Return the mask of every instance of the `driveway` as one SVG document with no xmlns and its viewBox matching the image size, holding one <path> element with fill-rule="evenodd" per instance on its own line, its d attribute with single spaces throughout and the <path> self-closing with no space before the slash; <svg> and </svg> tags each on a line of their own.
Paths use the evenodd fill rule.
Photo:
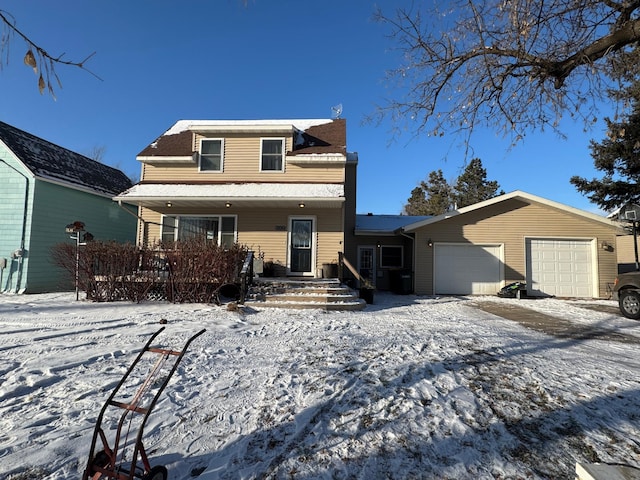
<svg viewBox="0 0 640 480">
<path fill-rule="evenodd" d="M 483 301 L 474 302 L 474 306 L 481 310 L 519 323 L 527 328 L 560 338 L 567 338 L 579 340 L 595 339 L 612 341 L 630 344 L 640 344 L 640 337 L 628 335 L 604 328 L 581 325 L 536 311 L 522 306 L 514 298 L 514 303 Z M 619 309 L 604 305 L 594 305 L 585 303 L 582 307 L 616 315 L 620 315 Z"/>
</svg>

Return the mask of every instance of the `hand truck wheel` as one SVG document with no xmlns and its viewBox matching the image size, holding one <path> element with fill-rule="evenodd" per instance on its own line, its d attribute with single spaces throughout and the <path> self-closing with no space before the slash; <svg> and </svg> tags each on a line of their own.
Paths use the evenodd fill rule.
<svg viewBox="0 0 640 480">
<path fill-rule="evenodd" d="M 111 460 L 105 450 L 101 450 L 95 455 L 91 463 L 92 468 L 90 473 L 93 474 L 97 471 L 93 467 L 105 468 L 109 466 Z"/>
<path fill-rule="evenodd" d="M 165 466 L 153 466 L 149 472 L 142 477 L 142 480 L 167 480 L 168 472 Z"/>
</svg>

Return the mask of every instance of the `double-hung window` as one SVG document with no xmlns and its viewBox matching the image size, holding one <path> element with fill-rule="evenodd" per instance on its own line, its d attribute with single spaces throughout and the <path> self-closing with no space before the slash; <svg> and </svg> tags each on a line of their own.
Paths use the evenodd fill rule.
<svg viewBox="0 0 640 480">
<path fill-rule="evenodd" d="M 202 139 L 200 143 L 200 163 L 199 167 L 202 172 L 223 172 L 224 143 L 222 139 Z"/>
<path fill-rule="evenodd" d="M 191 216 L 180 216 L 176 217 L 164 216 L 162 222 L 162 228 L 161 237 L 163 241 L 185 240 L 191 238 L 201 238 L 225 247 L 231 247 L 236 241 L 236 216 L 209 216 L 205 217 Z"/>
<path fill-rule="evenodd" d="M 261 144 L 261 171 L 265 171 L 284 172 L 284 139 L 280 138 L 263 138 Z"/>
</svg>

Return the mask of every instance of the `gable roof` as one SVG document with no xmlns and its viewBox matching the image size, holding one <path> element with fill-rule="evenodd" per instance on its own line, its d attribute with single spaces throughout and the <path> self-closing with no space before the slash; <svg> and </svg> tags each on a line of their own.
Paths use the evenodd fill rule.
<svg viewBox="0 0 640 480">
<path fill-rule="evenodd" d="M 297 120 L 180 120 L 159 137 L 141 151 L 136 157 L 140 160 L 152 157 L 190 157 L 194 154 L 193 143 L 193 133 L 207 134 L 242 133 L 252 132 L 265 135 L 289 134 L 294 136 L 294 149 L 286 154 L 290 156 L 297 155 L 338 154 L 346 155 L 346 119 L 299 119 Z"/>
<path fill-rule="evenodd" d="M 37 178 L 58 183 L 110 197 L 131 187 L 132 181 L 121 171 L 59 146 L 0 121 L 0 139 L 25 167 Z"/>
<path fill-rule="evenodd" d="M 515 199 L 528 203 L 537 203 L 569 213 L 619 229 L 619 224 L 603 216 L 595 214 L 560 203 L 527 193 L 522 191 L 518 190 L 502 195 L 468 206 L 410 224 L 401 229 L 405 232 L 410 232 L 425 226 L 437 223 L 444 220 L 478 210 L 493 205 L 510 200 Z"/>
</svg>

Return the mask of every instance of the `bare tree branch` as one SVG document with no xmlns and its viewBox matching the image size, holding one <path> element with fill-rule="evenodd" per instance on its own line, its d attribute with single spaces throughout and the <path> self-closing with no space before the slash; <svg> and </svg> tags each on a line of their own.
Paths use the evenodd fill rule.
<svg viewBox="0 0 640 480">
<path fill-rule="evenodd" d="M 81 61 L 64 60 L 64 53 L 57 56 L 50 55 L 46 50 L 37 44 L 17 27 L 15 20 L 8 12 L 0 9 L 0 24 L 2 27 L 2 34 L 0 38 L 0 68 L 4 64 L 8 64 L 9 58 L 9 45 L 14 35 L 18 36 L 27 44 L 27 51 L 24 57 L 24 63 L 28 66 L 32 68 L 38 77 L 38 87 L 41 94 L 47 89 L 51 95 L 55 98 L 54 87 L 53 89 L 52 78 L 56 82 L 59 88 L 63 88 L 61 82 L 55 70 L 56 65 L 61 65 L 77 67 L 87 72 L 101 81 L 102 79 L 85 67 L 86 62 L 95 55 L 95 51 Z"/>
<path fill-rule="evenodd" d="M 613 66 L 615 57 L 634 49 L 640 40 L 640 0 L 451 0 L 421 3 L 412 9 L 397 9 L 391 17 L 378 10 L 377 19 L 389 27 L 390 37 L 402 54 L 403 64 L 388 74 L 389 80 L 397 84 L 403 93 L 378 109 L 380 117 L 390 116 L 400 124 L 407 124 L 419 135 L 462 134 L 467 140 L 475 128 L 482 126 L 493 128 L 517 142 L 529 131 L 550 128 L 559 133 L 559 122 L 565 114 L 590 125 L 596 120 L 598 102 L 616 82 L 635 76 L 637 67 L 630 67 L 631 61 L 622 68 Z"/>
</svg>

